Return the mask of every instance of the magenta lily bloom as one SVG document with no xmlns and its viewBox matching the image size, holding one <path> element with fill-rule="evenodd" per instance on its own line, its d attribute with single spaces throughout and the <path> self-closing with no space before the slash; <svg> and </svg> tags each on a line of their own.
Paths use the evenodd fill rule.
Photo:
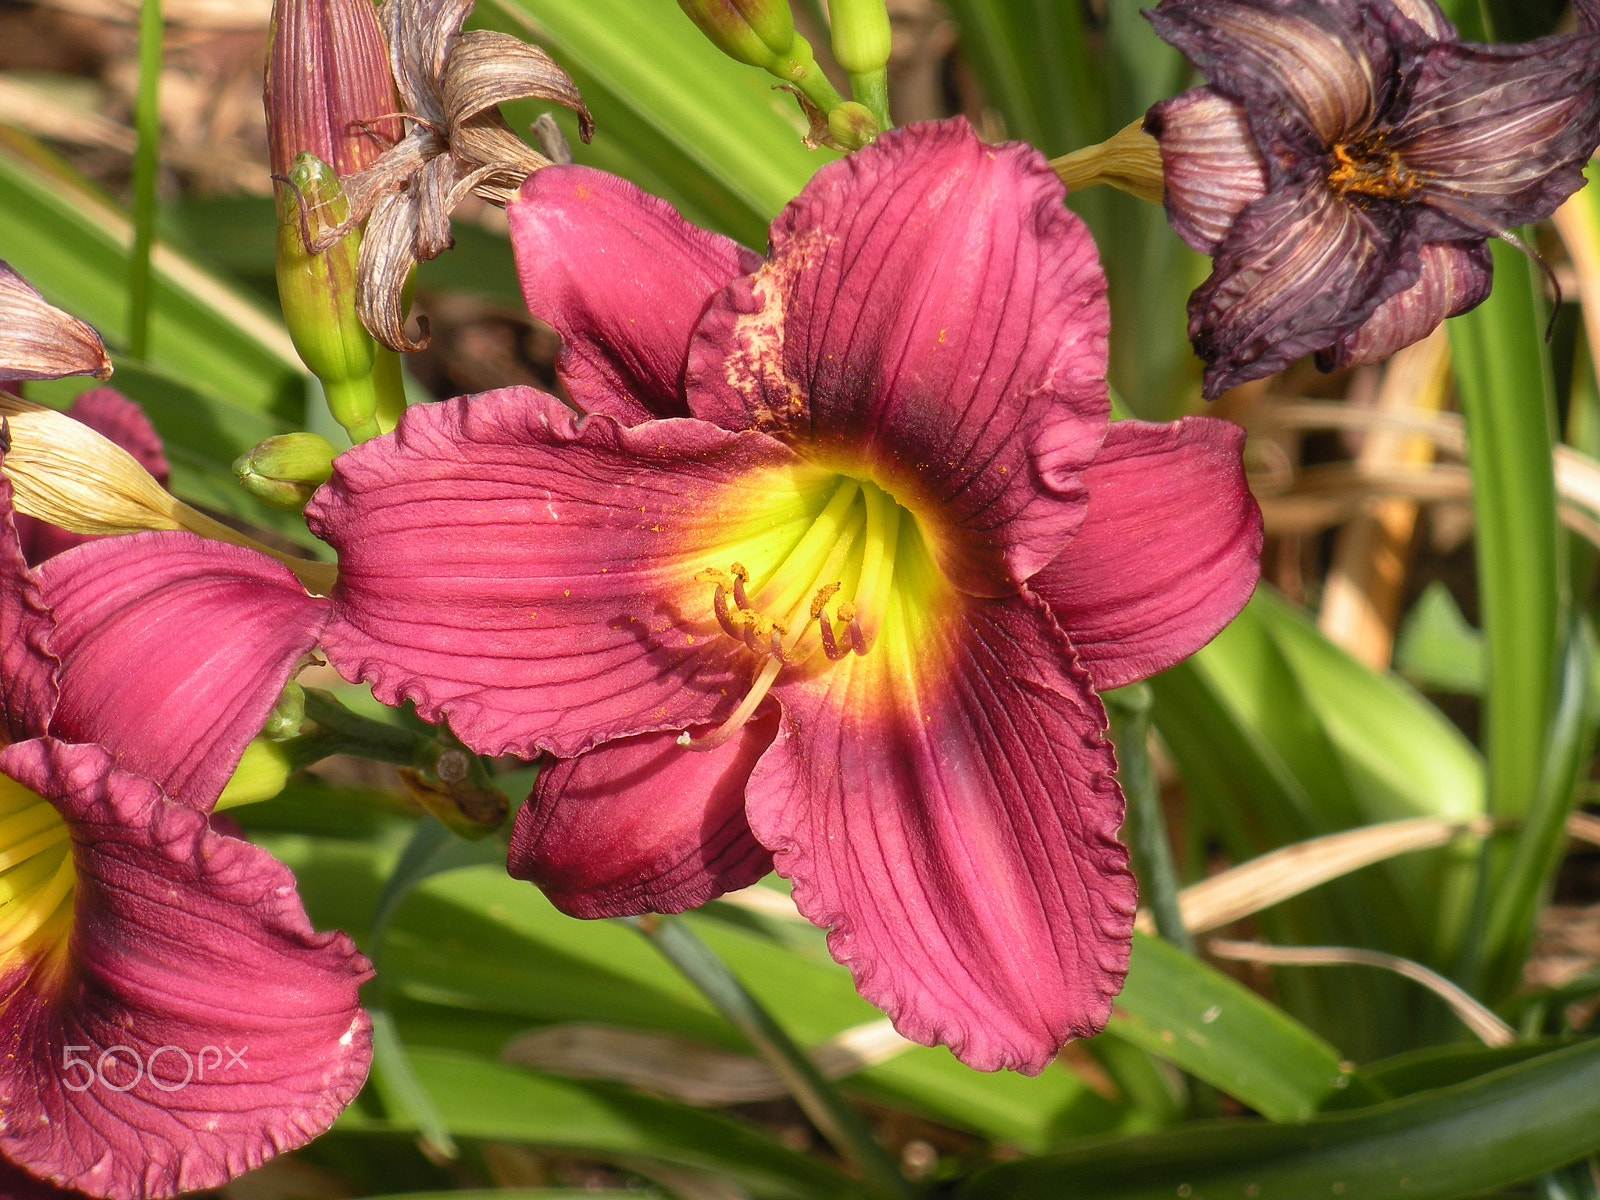
<svg viewBox="0 0 1600 1200">
<path fill-rule="evenodd" d="M 325 605 L 306 595 L 285 567 L 253 552 L 175 532 L 100 539 L 61 553 L 31 571 L 24 563 L 11 521 L 9 483 L 0 484 L 0 718 L 0 1067 L 0 1185 L 14 1173 L 97 1197 L 138 1200 L 218 1185 L 325 1130 L 362 1085 L 370 1055 L 369 1024 L 356 995 L 371 970 L 346 936 L 311 929 L 287 869 L 255 846 L 212 831 L 207 814 L 241 754 L 325 620 Z"/>
<path fill-rule="evenodd" d="M 534 174 L 507 211 L 529 307 L 563 334 L 562 373 L 584 415 L 522 387 L 411 409 L 396 432 L 344 454 L 307 515 L 340 552 L 340 580 L 323 645 L 333 663 L 390 703 L 409 697 L 480 752 L 556 755 L 514 829 L 511 872 L 538 881 L 565 910 L 587 916 L 679 910 L 778 869 L 866 995 L 912 1040 L 945 1043 L 972 1066 L 1040 1071 L 1064 1041 L 1101 1028 L 1124 974 L 1136 898 L 1117 830 L 1124 813 L 1096 688 L 1121 685 L 1193 652 L 1237 612 L 1255 583 L 1260 519 L 1242 481 L 1237 427 L 1201 417 L 1170 426 L 1107 422 L 1105 283 L 1090 239 L 1044 159 L 1024 145 L 983 146 L 962 121 L 908 127 L 821 171 L 773 225 L 767 260 L 697 228 L 620 178 L 573 166 Z"/>
</svg>

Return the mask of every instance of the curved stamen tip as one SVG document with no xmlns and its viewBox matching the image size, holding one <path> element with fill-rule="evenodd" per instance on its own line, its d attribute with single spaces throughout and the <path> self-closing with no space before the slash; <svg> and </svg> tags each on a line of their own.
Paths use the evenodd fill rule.
<svg viewBox="0 0 1600 1200">
<path fill-rule="evenodd" d="M 677 745 L 690 750 L 702 752 L 717 749 L 739 732 L 765 697 L 783 664 L 780 658 L 772 657 L 765 662 L 750 689 L 733 713 L 719 727 L 703 737 L 696 739 L 685 729 L 676 740 Z"/>
</svg>

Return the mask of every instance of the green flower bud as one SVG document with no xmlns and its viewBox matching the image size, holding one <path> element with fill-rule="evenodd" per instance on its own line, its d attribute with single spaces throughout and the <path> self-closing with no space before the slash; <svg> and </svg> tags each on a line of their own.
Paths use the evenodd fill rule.
<svg viewBox="0 0 1600 1200">
<path fill-rule="evenodd" d="M 233 470 L 241 485 L 254 496 L 272 506 L 297 511 L 303 508 L 317 488 L 331 476 L 335 448 L 325 439 L 310 432 L 297 432 L 270 437 L 233 462 Z"/>
<path fill-rule="evenodd" d="M 262 727 L 261 737 L 278 743 L 300 735 L 306 723 L 304 687 L 292 680 L 287 683 Z"/>
<path fill-rule="evenodd" d="M 840 66 L 852 76 L 866 74 L 883 69 L 889 61 L 892 45 L 890 20 L 884 0 L 831 0 L 829 13 L 831 21 L 833 54 Z"/>
<path fill-rule="evenodd" d="M 867 107 L 857 102 L 850 101 L 841 103 L 828 114 L 829 137 L 837 148 L 848 151 L 854 151 L 873 141 L 881 131 L 879 124 Z"/>
<path fill-rule="evenodd" d="M 319 253 L 311 250 L 328 232 L 348 220 L 349 205 L 333 168 L 307 152 L 298 155 L 278 191 L 276 273 L 281 303 L 292 340 L 306 365 L 322 382 L 332 414 L 358 441 L 376 435 L 377 394 L 372 375 L 376 345 L 357 317 L 355 302 L 360 233 L 354 229 Z"/>
<path fill-rule="evenodd" d="M 281 792 L 294 768 L 289 750 L 281 743 L 258 737 L 248 744 L 237 768 L 220 795 L 215 806 L 217 811 L 270 799 Z"/>
<path fill-rule="evenodd" d="M 726 54 L 740 62 L 771 70 L 791 53 L 795 37 L 792 13 L 786 0 L 679 0 L 680 7 L 713 43 Z"/>
</svg>

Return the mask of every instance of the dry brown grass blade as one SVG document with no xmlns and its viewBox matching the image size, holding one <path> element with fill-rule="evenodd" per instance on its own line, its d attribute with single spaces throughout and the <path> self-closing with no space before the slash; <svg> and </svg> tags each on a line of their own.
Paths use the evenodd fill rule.
<svg viewBox="0 0 1600 1200">
<path fill-rule="evenodd" d="M 678 1037 L 596 1024 L 571 1023 L 531 1031 L 512 1038 L 500 1053 L 506 1062 L 569 1077 L 599 1079 L 625 1083 L 693 1105 L 710 1106 L 778 1099 L 789 1093 L 779 1073 L 761 1059 Z M 895 1032 L 887 1018 L 855 1026 L 812 1048 L 808 1053 L 825 1078 L 838 1079 L 901 1054 L 915 1045 Z"/>
<path fill-rule="evenodd" d="M 1574 812 L 1568 816 L 1565 828 L 1569 837 L 1600 847 L 1600 817 L 1584 812 Z"/>
<path fill-rule="evenodd" d="M 1191 933 L 1203 933 L 1251 915 L 1353 871 L 1396 856 L 1444 846 L 1459 836 L 1486 836 L 1493 827 L 1487 818 L 1464 822 L 1432 817 L 1421 817 L 1369 825 L 1285 846 L 1239 865 L 1186 888 L 1179 893 L 1179 905 L 1184 924 Z M 1154 922 L 1147 909 L 1141 911 L 1135 926 L 1145 933 L 1154 933 Z"/>
<path fill-rule="evenodd" d="M 1419 506 L 1411 499 L 1390 497 L 1371 501 L 1340 530 L 1317 621 L 1324 635 L 1375 671 L 1389 666 Z M 1445 405 L 1449 378 L 1449 348 L 1441 328 L 1427 338 L 1396 353 L 1386 364 L 1372 412 L 1436 412 Z M 1367 434 L 1356 461 L 1365 469 L 1418 466 L 1431 462 L 1436 449 L 1431 439 L 1415 434 L 1377 429 Z"/>
<path fill-rule="evenodd" d="M 1378 951 L 1344 947 L 1286 947 L 1213 938 L 1207 943 L 1209 952 L 1217 957 L 1238 961 L 1287 965 L 1363 965 L 1391 971 L 1422 985 L 1444 1000 L 1468 1028 L 1488 1046 L 1510 1045 L 1517 1037 L 1514 1029 L 1450 980 L 1413 961 Z"/>
<path fill-rule="evenodd" d="M 1298 472 L 1287 486 L 1280 486 L 1272 479 L 1252 478 L 1268 533 L 1312 534 L 1351 518 L 1375 498 L 1398 497 L 1431 502 L 1468 500 L 1471 495 L 1471 477 L 1467 467 L 1454 465 L 1367 468 L 1357 462 L 1318 465 Z M 1558 445 L 1553 456 L 1562 524 L 1592 543 L 1600 546 L 1600 463 L 1570 447 Z M 1459 442 L 1460 419 L 1452 414 L 1441 414 L 1424 423 L 1412 418 L 1405 423 L 1416 429 L 1430 429 L 1441 446 Z M 1392 422 L 1380 414 L 1352 412 L 1335 419 L 1324 419 L 1320 413 L 1300 427 L 1378 427 Z M 1286 405 L 1291 409 L 1312 406 Z"/>
</svg>

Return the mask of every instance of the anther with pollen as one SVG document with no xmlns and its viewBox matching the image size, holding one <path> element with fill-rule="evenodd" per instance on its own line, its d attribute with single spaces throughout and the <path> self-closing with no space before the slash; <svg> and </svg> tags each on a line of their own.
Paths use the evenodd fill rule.
<svg viewBox="0 0 1600 1200">
<path fill-rule="evenodd" d="M 741 563 L 733 563 L 727 572 L 712 567 L 696 572 L 695 581 L 714 585 L 713 609 L 719 624 L 725 633 L 754 652 L 786 664 L 799 662 L 806 654 L 795 655 L 796 646 L 784 646 L 791 629 L 786 622 L 762 614 L 751 604 L 745 584 L 751 576 Z M 839 605 L 835 618 L 846 626 L 843 641 L 836 634 L 825 609 L 843 585 L 835 581 L 818 589 L 809 606 L 809 618 L 817 621 L 823 650 L 830 661 L 838 661 L 850 653 L 865 654 L 866 641 L 856 617 L 856 607 L 852 601 Z"/>
</svg>

